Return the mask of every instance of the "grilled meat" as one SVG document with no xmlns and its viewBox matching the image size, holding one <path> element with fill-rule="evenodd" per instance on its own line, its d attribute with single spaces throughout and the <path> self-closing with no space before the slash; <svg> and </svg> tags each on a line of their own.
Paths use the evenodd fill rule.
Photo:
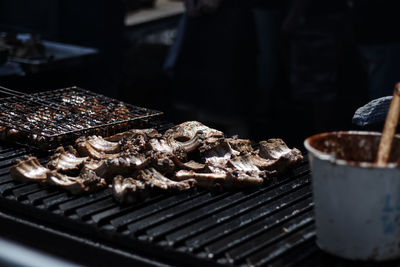
<svg viewBox="0 0 400 267">
<path fill-rule="evenodd" d="M 185 170 L 181 170 L 175 173 L 174 179 L 178 181 L 182 181 L 190 179 L 197 181 L 197 186 L 209 189 L 219 188 L 223 186 L 227 177 L 227 174 L 219 173 L 200 173 L 192 171 Z"/>
<path fill-rule="evenodd" d="M 154 129 L 132 129 L 130 130 L 116 134 L 112 136 L 104 138 L 106 140 L 112 142 L 118 142 L 122 140 L 132 140 L 136 139 L 140 136 L 144 137 L 146 141 L 149 139 L 154 138 L 158 138 L 162 136 Z"/>
<path fill-rule="evenodd" d="M 53 185 L 61 187 L 73 194 L 78 194 L 86 192 L 92 192 L 102 188 L 106 187 L 107 185 L 106 181 L 102 178 L 98 177 L 94 171 L 86 170 L 88 171 L 83 172 L 77 177 L 73 177 L 62 174 L 55 171 L 47 172 L 47 183 Z"/>
<path fill-rule="evenodd" d="M 250 154 L 238 156 L 233 156 L 228 162 L 227 167 L 228 177 L 224 187 L 237 187 L 235 188 L 261 185 L 267 177 L 266 171 L 261 171 L 252 161 Z"/>
<path fill-rule="evenodd" d="M 81 156 L 85 157 L 89 157 L 93 159 L 99 160 L 109 158 L 114 158 L 119 156 L 119 154 L 118 153 L 112 154 L 108 154 L 103 151 L 100 151 L 94 148 L 91 144 L 85 137 L 81 137 L 76 140 L 77 151 L 78 151 Z"/>
<path fill-rule="evenodd" d="M 152 188 L 155 188 L 164 191 L 181 191 L 189 189 L 195 186 L 197 182 L 193 179 L 182 179 L 182 180 L 178 182 L 171 180 L 164 176 L 155 169 L 153 168 L 143 170 L 139 171 L 138 177 L 136 178 L 145 182 Z"/>
<path fill-rule="evenodd" d="M 92 159 L 85 162 L 81 171 L 82 172 L 92 171 L 96 173 L 99 177 L 103 178 L 107 177 L 108 173 L 108 167 L 106 161 L 107 160 L 96 160 Z"/>
<path fill-rule="evenodd" d="M 46 180 L 47 174 L 50 170 L 42 166 L 36 157 L 28 157 L 27 159 L 23 160 L 17 160 L 17 164 L 10 167 L 10 173 L 12 178 L 17 181 L 22 182 L 45 182 Z"/>
<path fill-rule="evenodd" d="M 102 177 L 109 179 L 114 177 L 118 175 L 129 176 L 137 170 L 142 169 L 148 166 L 151 160 L 143 155 L 129 155 L 127 156 L 123 156 L 113 159 L 109 159 L 105 161 L 106 165 L 106 170 Z"/>
<path fill-rule="evenodd" d="M 285 173 L 303 161 L 303 157 L 300 151 L 297 148 L 289 149 L 282 139 L 269 139 L 269 140 L 260 142 L 260 146 L 259 150 L 252 158 L 253 163 L 261 169 L 271 171 L 275 171 L 279 174 Z"/>
<path fill-rule="evenodd" d="M 112 183 L 114 197 L 118 202 L 130 203 L 141 200 L 154 192 L 166 192 L 188 190 L 196 185 L 209 189 L 223 188 L 228 189 L 251 187 L 260 185 L 273 174 L 282 173 L 290 169 L 304 159 L 298 149 L 289 149 L 281 139 L 272 139 L 261 142 L 259 150 L 253 151 L 250 140 L 234 138 L 225 138 L 222 132 L 210 128 L 198 122 L 191 121 L 175 126 L 161 136 L 155 129 L 132 130 L 105 138 L 97 136 L 81 137 L 76 140 L 76 150 L 70 146 L 67 152 L 63 147 L 58 148 L 46 166 L 53 171 L 43 168 L 36 158 L 30 158 L 17 164 L 10 169 L 14 179 L 21 181 L 46 181 L 51 184 L 63 187 L 75 194 L 92 191 L 105 186 L 107 182 Z"/>
<path fill-rule="evenodd" d="M 58 171 L 62 173 L 79 173 L 79 172 L 83 166 L 84 162 L 89 158 L 87 157 L 76 157 L 76 155 L 70 152 L 65 151 L 63 147 L 60 147 L 56 149 L 55 154 L 51 156 L 50 160 L 46 166 L 49 169 Z"/>
<path fill-rule="evenodd" d="M 227 167 L 227 164 L 233 155 L 237 155 L 241 154 L 239 152 L 232 149 L 229 143 L 226 139 L 219 139 L 218 141 L 214 142 L 214 144 L 207 148 L 211 148 L 208 150 L 203 152 L 205 156 L 206 167 L 215 168 L 223 169 Z"/>
<path fill-rule="evenodd" d="M 183 162 L 176 158 L 174 158 L 174 162 L 178 167 L 186 170 L 201 171 L 205 169 L 206 165 L 195 161 L 191 160 L 187 162 Z"/>
<path fill-rule="evenodd" d="M 175 165 L 174 160 L 176 159 L 181 160 L 185 160 L 187 156 L 185 152 L 179 148 L 175 149 L 168 145 L 165 139 L 162 138 L 158 139 L 154 138 L 149 140 L 150 151 L 148 151 L 146 155 L 150 158 L 153 166 L 159 171 L 165 174 L 168 173 L 172 173 L 175 169 Z"/>
<path fill-rule="evenodd" d="M 88 141 L 91 146 L 98 151 L 103 152 L 107 154 L 112 154 L 121 152 L 120 151 L 120 147 L 119 143 L 115 142 L 111 142 L 106 140 L 101 137 L 97 136 L 94 135 L 87 138 Z"/>
<path fill-rule="evenodd" d="M 227 138 L 226 140 L 229 144 L 232 149 L 241 153 L 249 153 L 253 151 L 250 140 L 245 139 Z"/>
<path fill-rule="evenodd" d="M 198 132 L 202 132 L 203 133 L 205 138 L 216 137 L 222 137 L 224 136 L 223 132 L 208 127 L 201 123 L 197 121 L 189 121 L 182 123 L 171 128 L 165 132 L 164 137 L 167 139 L 174 138 L 174 139 L 178 138 L 178 141 L 180 137 L 184 139 L 192 139 Z"/>
<path fill-rule="evenodd" d="M 117 176 L 113 179 L 113 183 L 112 187 L 113 191 L 113 195 L 116 200 L 121 203 L 127 203 L 127 204 L 136 202 L 145 199 L 149 194 L 150 190 L 146 183 L 132 178 L 125 178 L 122 176 Z"/>
<path fill-rule="evenodd" d="M 223 133 L 217 130 L 208 127 L 199 122 L 195 121 L 188 121 L 173 127 L 165 132 L 164 137 L 169 145 L 173 148 L 181 148 L 187 152 L 191 152 L 201 145 L 202 145 L 204 139 L 210 138 L 223 137 Z"/>
<path fill-rule="evenodd" d="M 218 166 L 209 165 L 207 167 L 210 173 L 200 173 L 192 171 L 180 170 L 175 175 L 175 179 L 179 180 L 184 179 L 195 179 L 200 187 L 203 187 L 208 189 L 219 188 L 223 187 L 227 189 L 259 186 L 264 182 L 264 178 L 267 177 L 265 172 L 260 170 L 252 163 L 250 155 L 241 156 L 233 156 L 232 159 L 224 160 L 221 166 L 221 161 L 215 161 Z"/>
</svg>

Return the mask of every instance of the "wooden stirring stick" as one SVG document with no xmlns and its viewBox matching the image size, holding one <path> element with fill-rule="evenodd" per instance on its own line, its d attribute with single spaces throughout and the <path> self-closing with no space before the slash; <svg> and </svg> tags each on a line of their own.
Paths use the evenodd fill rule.
<svg viewBox="0 0 400 267">
<path fill-rule="evenodd" d="M 393 138 L 394 137 L 399 118 L 400 112 L 400 82 L 395 85 L 393 96 L 387 116 L 384 128 L 380 142 L 376 160 L 376 165 L 382 167 L 387 165 L 391 149 Z"/>
</svg>

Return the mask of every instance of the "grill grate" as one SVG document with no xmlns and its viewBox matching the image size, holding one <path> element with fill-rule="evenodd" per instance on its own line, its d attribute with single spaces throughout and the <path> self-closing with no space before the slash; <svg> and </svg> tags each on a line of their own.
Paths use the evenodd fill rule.
<svg viewBox="0 0 400 267">
<path fill-rule="evenodd" d="M 2 136 L 14 139 L 18 139 L 27 137 L 32 144 L 41 148 L 59 144 L 60 141 L 72 140 L 81 135 L 98 134 L 106 136 L 135 127 L 139 127 L 143 125 L 148 125 L 150 119 L 162 115 L 162 112 L 139 107 L 124 103 L 120 101 L 98 94 L 76 87 L 61 89 L 37 93 L 28 95 L 24 94 L 20 94 L 0 99 L 0 124 L 10 129 L 15 129 L 20 131 L 25 134 L 16 134 L 3 128 Z"/>
<path fill-rule="evenodd" d="M 311 198 L 310 173 L 306 163 L 295 170 L 292 174 L 270 182 L 263 187 L 249 191 L 214 193 L 198 189 L 173 195 L 159 195 L 140 203 L 128 206 L 122 206 L 113 201 L 110 188 L 96 193 L 82 196 L 73 196 L 57 188 L 33 184 L 24 184 L 13 182 L 7 171 L 13 159 L 30 152 L 24 149 L 9 150 L 0 148 L 0 206 L 23 211 L 31 217 L 44 223 L 55 222 L 66 231 L 82 236 L 93 237 L 99 242 L 109 242 L 126 251 L 134 251 L 151 258 L 156 257 L 172 264 L 211 265 L 219 266 L 230 265 L 240 266 L 245 265 L 253 266 L 266 265 L 278 266 L 283 262 L 290 261 L 286 256 L 301 251 L 314 255 L 317 250 L 314 240 L 313 203 Z M 304 254 L 304 260 L 309 260 L 308 254 Z"/>
</svg>

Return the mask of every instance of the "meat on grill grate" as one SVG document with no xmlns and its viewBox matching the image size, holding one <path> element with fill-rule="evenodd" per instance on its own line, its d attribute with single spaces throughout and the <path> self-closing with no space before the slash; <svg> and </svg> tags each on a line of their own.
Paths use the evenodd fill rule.
<svg viewBox="0 0 400 267">
<path fill-rule="evenodd" d="M 42 166 L 36 157 L 29 157 L 24 160 L 17 160 L 17 164 L 11 167 L 10 168 L 10 173 L 14 180 L 21 182 L 27 182 L 31 181 L 40 182 L 44 182 L 46 181 L 48 169 Z"/>
<path fill-rule="evenodd" d="M 51 156 L 50 161 L 46 164 L 47 168 L 51 170 L 55 170 L 62 173 L 69 174 L 77 174 L 82 168 L 84 164 L 88 159 L 88 157 L 77 157 L 73 148 L 71 147 L 70 151 L 65 151 L 63 147 L 60 147 L 56 149 L 55 154 Z"/>
<path fill-rule="evenodd" d="M 80 175 L 76 177 L 71 177 L 60 173 L 55 171 L 51 171 L 47 172 L 47 183 L 53 185 L 60 186 L 68 191 L 72 194 L 79 194 L 85 192 L 91 192 L 96 191 L 107 186 L 106 181 L 102 178 L 98 177 L 94 171 L 87 170 L 80 173 Z"/>
<path fill-rule="evenodd" d="M 131 202 L 140 200 L 154 192 L 173 192 L 191 189 L 195 186 L 211 189 L 233 189 L 258 186 L 273 175 L 277 175 L 286 172 L 301 162 L 303 158 L 299 150 L 295 149 L 289 149 L 281 139 L 273 139 L 261 142 L 259 150 L 254 151 L 249 140 L 234 138 L 225 138 L 222 132 L 208 127 L 198 122 L 192 121 L 180 124 L 167 130 L 163 136 L 153 129 L 139 130 L 131 130 L 105 138 L 98 136 L 81 137 L 76 140 L 76 150 L 70 147 L 68 153 L 62 148 L 57 149 L 47 165 L 52 171 L 38 165 L 42 176 L 38 177 L 26 175 L 24 180 L 14 170 L 13 178 L 22 181 L 44 179 L 49 183 L 63 187 L 72 193 L 90 192 L 98 188 L 104 187 L 106 182 L 112 183 L 114 196 L 117 201 L 124 202 Z M 30 159 L 29 166 L 36 166 L 34 159 Z"/>
</svg>

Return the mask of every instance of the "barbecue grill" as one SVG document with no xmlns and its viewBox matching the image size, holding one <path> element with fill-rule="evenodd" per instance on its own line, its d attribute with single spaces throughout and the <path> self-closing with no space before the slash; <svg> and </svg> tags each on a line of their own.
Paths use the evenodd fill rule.
<svg viewBox="0 0 400 267">
<path fill-rule="evenodd" d="M 25 94 L 2 87 L 0 87 L 1 92 L 12 96 L 0 99 L 0 124 L 8 128 L 2 132 L 3 138 L 13 139 L 22 142 L 26 142 L 39 148 L 48 149 L 58 145 L 60 141 L 66 142 L 75 140 L 78 137 L 84 135 L 99 134 L 103 136 L 108 136 L 134 127 L 138 128 L 149 126 L 150 120 L 161 115 L 161 112 L 135 106 L 86 90 L 76 87 L 67 88 L 31 94 Z M 13 129 L 21 131 L 15 134 L 10 133 L 9 129 Z"/>
<path fill-rule="evenodd" d="M 3 236 L 81 263 L 99 266 L 138 264 L 158 266 L 172 265 L 217 266 L 351 266 L 355 263 L 335 258 L 321 252 L 315 244 L 315 231 L 309 167 L 307 161 L 287 175 L 269 181 L 260 188 L 230 192 L 210 192 L 197 188 L 171 195 L 161 194 L 132 205 L 122 205 L 114 202 L 110 188 L 91 194 L 75 196 L 59 188 L 31 183 L 21 183 L 13 181 L 9 173 L 9 168 L 16 159 L 28 155 L 36 156 L 42 163 L 48 159 L 48 153 L 0 141 L 0 220 Z M 60 89 L 60 95 L 36 95 L 45 101 L 55 101 L 61 98 L 65 91 Z M 172 124 L 160 122 L 155 127 L 160 131 L 170 128 Z"/>
</svg>

